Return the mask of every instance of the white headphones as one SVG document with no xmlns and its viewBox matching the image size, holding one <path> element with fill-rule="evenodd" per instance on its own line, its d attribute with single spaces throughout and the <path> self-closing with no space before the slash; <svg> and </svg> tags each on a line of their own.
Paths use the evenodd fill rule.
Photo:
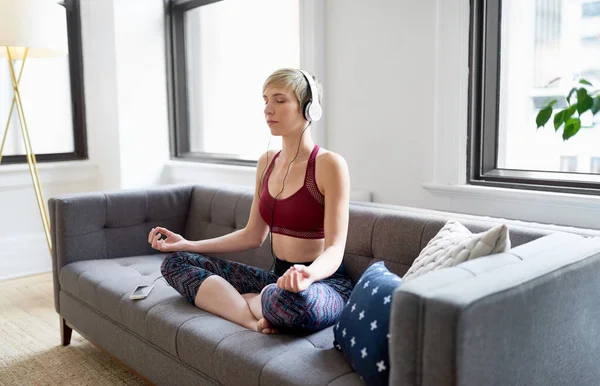
<svg viewBox="0 0 600 386">
<path fill-rule="evenodd" d="M 322 108 L 319 99 L 318 89 L 317 88 L 313 77 L 306 70 L 298 70 L 303 74 L 309 85 L 311 96 L 309 100 L 306 103 L 303 109 L 304 118 L 309 121 L 317 121 L 321 119 L 322 115 Z"/>
</svg>

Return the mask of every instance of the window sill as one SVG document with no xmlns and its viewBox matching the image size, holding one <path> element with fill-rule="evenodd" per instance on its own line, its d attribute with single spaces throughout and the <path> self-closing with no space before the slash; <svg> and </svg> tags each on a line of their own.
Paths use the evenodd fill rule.
<svg viewBox="0 0 600 386">
<path fill-rule="evenodd" d="M 98 166 L 87 159 L 86 161 L 46 162 L 37 164 L 37 166 L 42 186 L 55 185 L 77 182 L 89 182 L 97 180 Z M 0 166 L 0 190 L 18 189 L 32 186 L 32 182 L 28 164 L 11 164 Z"/>
<path fill-rule="evenodd" d="M 256 167 L 223 164 L 176 160 L 170 160 L 165 164 L 166 182 L 170 184 L 205 183 L 221 183 L 248 186 L 254 186 L 255 182 L 255 173 Z"/>
<path fill-rule="evenodd" d="M 166 178 L 166 183 L 170 184 L 219 183 L 249 187 L 254 189 L 256 176 L 256 167 L 208 163 L 195 162 L 175 160 L 171 160 L 165 164 Z M 372 202 L 372 194 L 370 191 L 353 189 L 350 193 L 350 200 L 355 201 Z"/>
<path fill-rule="evenodd" d="M 445 185 L 430 183 L 422 185 L 425 189 L 434 195 L 450 200 L 450 210 L 465 213 L 503 217 L 548 224 L 565 225 L 580 228 L 600 229 L 600 196 L 561 193 L 488 187 L 484 186 L 462 185 Z"/>
</svg>

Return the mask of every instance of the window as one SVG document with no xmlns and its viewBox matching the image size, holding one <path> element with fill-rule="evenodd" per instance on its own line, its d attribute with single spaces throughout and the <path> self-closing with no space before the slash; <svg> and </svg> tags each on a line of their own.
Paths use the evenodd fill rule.
<svg viewBox="0 0 600 386">
<path fill-rule="evenodd" d="M 596 17 L 600 16 L 600 1 L 589 1 L 587 2 L 582 4 L 582 17 L 585 18 Z"/>
<path fill-rule="evenodd" d="M 595 194 L 600 193 L 600 173 L 587 161 L 600 155 L 600 120 L 587 112 L 581 118 L 583 127 L 578 134 L 564 142 L 560 132 L 556 134 L 551 119 L 545 128 L 536 129 L 535 116 L 549 98 L 558 98 L 567 94 L 580 77 L 593 83 L 595 89 L 600 88 L 600 18 L 595 12 L 600 2 L 582 0 L 472 0 L 471 23 L 469 141 L 469 169 L 468 181 L 472 184 Z M 564 98 L 555 105 L 556 110 L 564 107 L 567 103 Z"/>
<path fill-rule="evenodd" d="M 578 160 L 576 156 L 561 156 L 560 159 L 560 171 L 567 172 L 577 172 L 577 170 Z"/>
<path fill-rule="evenodd" d="M 591 164 L 590 168 L 592 173 L 595 173 L 600 174 L 600 157 L 592 157 L 591 160 Z"/>
<path fill-rule="evenodd" d="M 45 59 L 39 58 L 27 58 L 23 74 L 19 85 L 28 128 L 34 153 L 38 162 L 75 160 L 87 158 L 87 150 L 85 128 L 85 108 L 83 88 L 83 76 L 79 0 L 66 0 L 59 3 L 66 8 L 69 56 Z M 26 157 L 19 119 L 15 107 L 6 137 L 5 146 L 2 153 L 2 164 L 26 163 Z M 13 96 L 12 86 L 8 63 L 5 58 L 0 58 L 0 143 L 4 134 Z M 14 61 L 17 77 L 22 61 Z"/>
<path fill-rule="evenodd" d="M 170 1 L 168 21 L 168 40 L 171 44 L 171 114 L 172 135 L 171 151 L 174 157 L 212 162 L 254 165 L 259 156 L 267 150 L 270 134 L 264 120 L 262 90 L 263 81 L 276 69 L 286 67 L 300 67 L 300 33 L 299 0 L 230 0 L 224 1 L 206 0 Z M 270 148 L 278 146 L 281 138 L 273 138 Z"/>
</svg>

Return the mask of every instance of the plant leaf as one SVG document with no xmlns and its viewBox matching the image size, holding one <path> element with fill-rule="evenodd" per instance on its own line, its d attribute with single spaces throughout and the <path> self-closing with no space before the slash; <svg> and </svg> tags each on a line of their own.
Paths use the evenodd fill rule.
<svg viewBox="0 0 600 386">
<path fill-rule="evenodd" d="M 577 110 L 580 116 L 581 115 L 593 106 L 594 102 L 593 98 L 586 94 L 584 98 L 579 100 L 577 104 Z"/>
<path fill-rule="evenodd" d="M 570 101 L 570 99 L 572 95 L 577 89 L 575 87 L 571 89 L 566 98 L 567 101 L 569 105 L 571 104 Z"/>
<path fill-rule="evenodd" d="M 581 79 L 580 78 L 579 83 L 584 84 L 589 86 L 593 86 L 592 83 L 591 83 L 585 79 Z"/>
<path fill-rule="evenodd" d="M 552 107 L 546 107 L 542 109 L 541 109 L 538 114 L 536 118 L 537 129 L 538 128 L 544 126 L 550 118 L 553 112 Z"/>
<path fill-rule="evenodd" d="M 577 109 L 577 104 L 570 106 L 564 110 L 563 121 L 567 121 L 574 113 Z"/>
<path fill-rule="evenodd" d="M 585 98 L 588 94 L 587 89 L 583 88 L 578 88 L 576 91 L 578 101 L 579 101 Z"/>
<path fill-rule="evenodd" d="M 600 96 L 598 96 L 594 98 L 594 102 L 592 108 L 591 106 L 591 111 L 593 115 L 594 115 L 600 111 Z"/>
<path fill-rule="evenodd" d="M 554 127 L 556 132 L 563 123 L 564 123 L 565 117 L 565 113 L 566 113 L 568 109 L 566 109 L 559 112 L 554 115 Z"/>
<path fill-rule="evenodd" d="M 565 128 L 563 132 L 563 140 L 567 140 L 577 134 L 581 126 L 581 122 L 579 118 L 570 118 L 565 124 Z"/>
</svg>

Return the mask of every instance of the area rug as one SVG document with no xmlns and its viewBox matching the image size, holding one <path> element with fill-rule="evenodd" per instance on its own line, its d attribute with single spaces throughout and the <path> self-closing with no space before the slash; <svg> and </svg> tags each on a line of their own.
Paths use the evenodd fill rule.
<svg viewBox="0 0 600 386">
<path fill-rule="evenodd" d="M 51 276 L 47 280 L 13 280 L 9 283 L 0 281 L 0 385 L 145 385 L 144 381 L 132 374 L 106 354 L 94 346 L 74 331 L 70 345 L 65 347 L 60 344 L 59 316 L 54 309 Z"/>
</svg>

